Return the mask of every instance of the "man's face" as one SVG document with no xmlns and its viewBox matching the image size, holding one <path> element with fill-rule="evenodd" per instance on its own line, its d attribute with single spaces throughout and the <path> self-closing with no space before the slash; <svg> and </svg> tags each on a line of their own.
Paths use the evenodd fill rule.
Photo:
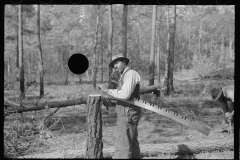
<svg viewBox="0 0 240 160">
<path fill-rule="evenodd" d="M 116 61 L 114 64 L 114 70 L 119 71 L 117 72 L 122 73 L 125 68 L 126 67 L 125 62 L 121 61 Z"/>
</svg>

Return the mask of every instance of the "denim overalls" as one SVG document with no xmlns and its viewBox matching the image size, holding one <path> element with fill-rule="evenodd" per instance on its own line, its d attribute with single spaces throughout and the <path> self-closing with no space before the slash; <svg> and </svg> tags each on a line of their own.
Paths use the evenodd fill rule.
<svg viewBox="0 0 240 160">
<path fill-rule="evenodd" d="M 117 117 L 117 130 L 115 144 L 115 150 L 113 159 L 128 159 L 133 158 L 140 159 L 140 149 L 138 139 L 138 132 L 137 128 L 140 117 L 141 112 L 141 108 L 137 106 L 123 102 L 119 101 L 117 101 L 116 109 Z M 140 89 L 140 84 L 137 84 L 132 94 L 129 99 L 138 98 L 140 97 L 139 91 Z M 121 86 L 124 82 L 120 81 L 119 88 L 121 87 Z"/>
</svg>

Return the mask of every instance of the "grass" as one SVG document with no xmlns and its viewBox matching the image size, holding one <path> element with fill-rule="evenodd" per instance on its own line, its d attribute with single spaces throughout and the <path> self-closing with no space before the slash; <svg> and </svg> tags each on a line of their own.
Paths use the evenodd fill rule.
<svg viewBox="0 0 240 160">
<path fill-rule="evenodd" d="M 21 118 L 20 114 L 13 114 L 5 118 L 4 126 L 9 135 L 4 137 L 6 141 L 10 138 L 19 143 L 27 146 L 29 142 L 31 146 L 22 151 L 14 150 L 13 147 L 5 147 L 6 152 L 5 157 L 11 157 L 15 158 L 23 155 L 31 157 L 31 156 L 43 158 L 82 158 L 79 153 L 84 151 L 86 140 L 86 111 L 84 105 L 78 105 L 61 108 L 54 116 L 46 122 L 47 127 L 41 130 L 46 131 L 44 136 L 40 137 L 40 129 L 35 128 L 38 133 L 31 132 L 27 133 L 27 131 L 34 131 L 34 126 L 38 127 L 42 119 L 50 112 L 56 109 L 43 110 L 37 111 L 35 117 L 35 112 L 29 112 L 23 113 L 24 121 Z M 212 81 L 205 94 L 201 94 L 207 81 L 197 82 L 175 81 L 175 93 L 168 97 L 163 97 L 157 98 L 150 94 L 141 95 L 141 99 L 167 108 L 170 110 L 184 114 L 193 109 L 198 121 L 212 127 L 221 125 L 222 113 L 219 104 L 212 102 L 209 92 L 212 87 L 224 84 L 233 83 L 233 81 Z M 194 142 L 197 140 L 201 141 L 210 140 L 216 138 L 213 134 L 206 137 L 193 130 L 183 126 L 176 122 L 150 111 L 144 110 L 143 117 L 139 123 L 138 132 L 139 130 L 139 141 L 141 145 L 162 145 L 182 143 L 184 138 L 191 133 L 195 138 L 189 140 L 189 143 Z M 73 84 L 68 86 L 58 85 L 47 85 L 45 88 L 45 93 L 50 93 L 40 101 L 63 100 L 77 98 L 93 87 L 87 84 L 79 85 Z M 158 150 L 144 150 L 143 146 L 142 157 L 144 159 L 210 159 L 218 156 L 222 159 L 227 158 L 233 158 L 233 151 L 218 151 L 203 153 L 196 153 L 181 155 L 163 153 Z M 111 159 L 112 153 L 112 149 L 114 145 L 116 125 L 116 115 L 114 106 L 107 111 L 104 106 L 103 111 L 103 138 L 104 148 L 111 150 L 111 152 L 104 152 L 104 159 Z M 26 95 L 38 96 L 39 90 L 31 86 Z M 37 97 L 25 99 L 26 102 L 36 100 Z M 14 92 L 8 92 L 8 96 L 13 96 Z M 24 138 L 28 134 L 29 139 Z M 35 121 L 31 120 L 34 116 Z M 15 138 L 16 133 L 19 137 Z M 12 150 L 6 151 L 6 148 Z"/>
</svg>

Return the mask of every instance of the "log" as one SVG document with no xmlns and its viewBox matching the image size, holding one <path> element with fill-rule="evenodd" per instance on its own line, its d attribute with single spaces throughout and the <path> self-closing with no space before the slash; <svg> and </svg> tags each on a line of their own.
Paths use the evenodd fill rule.
<svg viewBox="0 0 240 160">
<path fill-rule="evenodd" d="M 6 98 L 4 98 L 4 103 L 5 107 L 9 113 L 9 114 L 14 113 L 19 113 L 31 111 L 35 111 L 45 109 L 46 106 L 48 106 L 48 108 L 58 108 L 71 106 L 75 105 L 86 104 L 86 98 L 82 98 L 70 100 L 58 101 L 48 102 L 50 103 L 43 102 L 36 104 L 38 105 L 34 104 L 35 103 L 24 105 L 23 103 L 23 107 L 19 107 L 21 106 L 15 103 L 9 102 L 8 102 Z"/>
<path fill-rule="evenodd" d="M 102 120 L 101 101 L 101 95 L 99 94 L 97 95 L 89 95 L 87 103 L 87 114 L 86 118 L 87 130 L 87 141 L 86 146 L 85 157 L 86 159 L 90 159 L 103 158 L 103 154 L 102 149 L 103 151 L 102 132 Z"/>
<path fill-rule="evenodd" d="M 58 108 L 71 106 L 75 105 L 86 104 L 87 102 L 87 97 L 89 94 L 90 93 L 86 93 L 83 97 L 76 99 L 60 101 L 55 101 L 47 103 L 45 102 L 39 102 L 36 106 L 35 102 L 29 103 L 28 101 L 28 104 L 23 104 L 23 107 L 20 106 L 20 105 L 10 101 L 10 100 L 4 97 L 4 106 L 9 114 L 14 113 L 19 113 L 31 111 L 35 111 L 45 109 L 45 106 L 48 106 L 48 108 Z M 157 85 L 151 85 L 153 86 L 149 86 L 140 88 L 140 94 L 150 93 L 159 90 L 159 86 Z M 99 91 L 95 91 L 94 93 L 100 93 Z"/>
</svg>

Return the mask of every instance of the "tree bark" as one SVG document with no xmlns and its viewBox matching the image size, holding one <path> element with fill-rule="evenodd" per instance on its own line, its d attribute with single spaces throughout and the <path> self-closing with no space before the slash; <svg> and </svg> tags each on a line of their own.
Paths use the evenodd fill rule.
<svg viewBox="0 0 240 160">
<path fill-rule="evenodd" d="M 167 91 L 166 95 L 170 95 L 171 91 L 172 93 L 174 89 L 173 86 L 173 78 L 174 62 L 174 52 L 175 38 L 176 22 L 176 5 L 174 5 L 173 8 L 173 17 L 171 19 L 171 23 L 169 27 L 170 31 L 169 29 L 170 35 L 169 48 L 168 61 L 168 65 L 167 82 L 166 80 L 167 86 Z"/>
<path fill-rule="evenodd" d="M 113 33 L 113 21 L 112 6 L 110 5 L 108 6 L 109 20 L 109 24 L 108 39 L 108 65 L 112 60 L 112 49 Z M 112 68 L 108 67 L 109 71 L 108 69 L 109 73 L 108 71 L 108 85 L 112 84 L 111 83 L 110 78 L 112 72 Z"/>
<path fill-rule="evenodd" d="M 64 62 L 64 66 L 65 74 L 66 74 L 65 77 L 65 85 L 68 85 L 68 63 L 69 53 L 70 45 L 69 47 L 70 34 L 70 30 L 68 33 L 68 44 L 66 48 L 65 47 L 65 51 L 64 55 L 65 53 L 63 64 Z"/>
<path fill-rule="evenodd" d="M 102 149 L 103 151 L 102 132 L 102 120 L 101 101 L 101 96 L 99 95 L 89 95 L 87 103 L 87 112 L 86 116 L 87 132 L 87 137 L 86 150 L 85 157 L 86 159 L 99 158 L 103 158 L 103 154 Z"/>
<path fill-rule="evenodd" d="M 24 112 L 40 110 L 45 109 L 45 106 L 48 106 L 49 108 L 66 107 L 74 105 L 86 104 L 87 102 L 87 93 L 84 97 L 76 99 L 60 101 L 55 101 L 47 103 L 38 103 L 38 105 L 34 104 L 37 103 L 32 101 L 27 102 L 23 102 L 23 108 L 18 104 L 15 103 L 11 101 L 11 99 L 4 98 L 4 106 L 7 107 L 7 111 L 9 111 L 11 115 L 11 113 L 16 113 L 14 112 L 20 113 Z M 148 86 L 140 87 L 140 94 L 150 93 L 156 91 L 158 91 L 160 87 L 158 85 L 154 85 L 152 86 Z"/>
<path fill-rule="evenodd" d="M 202 25 L 202 20 L 201 18 L 200 23 L 199 36 L 199 56 L 201 53 L 201 39 Z"/>
<path fill-rule="evenodd" d="M 224 51 L 224 34 L 222 32 L 222 52 L 223 60 L 225 56 Z"/>
<path fill-rule="evenodd" d="M 191 29 L 190 18 L 189 20 L 189 31 L 188 29 L 189 33 L 188 31 L 189 37 L 189 43 L 188 56 L 190 56 L 191 50 Z M 186 59 L 186 56 L 185 57 Z"/>
<path fill-rule="evenodd" d="M 24 73 L 23 58 L 23 45 L 22 40 L 23 42 L 22 27 L 22 12 L 21 5 L 19 5 L 18 8 L 18 35 L 19 39 L 18 43 L 19 59 L 19 71 L 20 87 L 20 92 L 19 97 L 22 97 L 24 93 Z"/>
<path fill-rule="evenodd" d="M 7 68 L 8 70 L 8 78 L 10 78 L 11 72 L 10 57 L 8 57 L 8 64 L 7 62 L 8 66 Z"/>
<path fill-rule="evenodd" d="M 96 88 L 96 76 L 97 72 L 96 74 L 97 70 L 97 45 L 98 35 L 99 21 L 100 9 L 100 5 L 98 5 L 97 8 L 97 14 L 96 25 L 95 34 L 94 47 L 93 62 L 93 68 L 92 73 L 93 77 L 92 75 L 93 81 L 93 86 L 95 90 Z"/>
<path fill-rule="evenodd" d="M 160 74 L 160 35 L 161 27 L 161 23 L 162 13 L 161 15 L 162 11 L 161 13 L 162 8 L 159 9 L 161 9 L 160 12 L 159 22 L 157 35 L 158 39 L 157 46 L 157 77 L 158 85 L 161 85 L 161 80 L 160 77 L 161 79 Z"/>
<path fill-rule="evenodd" d="M 169 49 L 170 35 L 169 29 L 170 31 L 169 27 L 170 29 L 169 25 L 170 27 L 169 22 L 169 6 L 167 6 L 167 17 L 166 15 L 167 19 L 167 33 L 168 31 L 167 36 L 167 42 L 166 49 L 165 64 L 165 74 L 164 79 L 163 86 L 167 86 L 167 81 L 168 67 L 168 60 L 169 56 L 168 58 Z"/>
<path fill-rule="evenodd" d="M 28 56 L 29 60 L 28 58 L 29 62 L 29 69 L 28 67 L 29 72 L 28 70 L 29 73 L 28 78 L 29 76 L 29 81 L 31 81 L 31 58 L 30 49 L 29 52 L 29 58 Z"/>
<path fill-rule="evenodd" d="M 38 13 L 37 24 L 38 28 L 37 26 L 38 43 L 39 53 L 38 51 L 39 59 L 38 63 L 39 67 L 40 85 L 40 96 L 43 96 L 44 94 L 44 77 L 43 62 L 42 48 L 41 45 L 41 38 L 40 34 L 41 36 L 40 29 L 40 5 L 38 5 Z"/>
<path fill-rule="evenodd" d="M 16 51 L 16 68 L 19 68 L 19 32 L 18 34 L 19 30 L 19 26 L 18 27 L 16 30 L 17 34 L 17 38 Z M 19 21 L 19 16 L 18 19 Z M 19 25 L 19 23 L 17 24 Z"/>
<path fill-rule="evenodd" d="M 149 74 L 149 86 L 154 84 L 154 78 L 155 68 L 154 70 L 155 66 L 155 62 L 154 64 L 155 58 L 155 40 L 156 24 L 156 13 L 157 13 L 156 9 L 156 5 L 153 6 L 152 22 L 152 33 L 151 37 L 152 35 L 151 42 L 151 52 L 150 59 Z"/>
<path fill-rule="evenodd" d="M 101 83 L 103 83 L 103 76 L 104 72 L 103 65 L 103 56 L 104 48 L 103 44 L 104 46 L 103 42 L 103 38 L 104 34 L 103 36 L 104 32 L 103 28 L 102 27 L 101 34 L 101 41 L 100 45 L 101 43 L 101 48 L 100 52 L 101 52 L 100 58 L 101 70 Z"/>
<path fill-rule="evenodd" d="M 127 22 L 128 10 L 128 6 L 126 5 L 124 5 L 123 8 L 122 24 L 122 52 L 124 57 L 127 57 Z"/>
</svg>

